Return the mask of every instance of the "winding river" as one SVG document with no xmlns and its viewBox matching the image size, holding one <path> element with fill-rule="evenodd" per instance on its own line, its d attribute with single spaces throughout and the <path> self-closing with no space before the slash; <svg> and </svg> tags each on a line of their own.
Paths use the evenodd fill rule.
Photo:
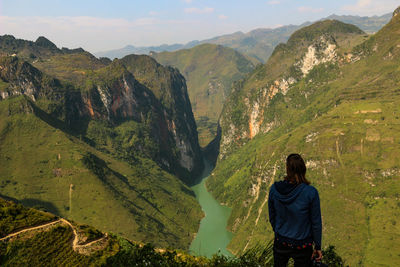
<svg viewBox="0 0 400 267">
<path fill-rule="evenodd" d="M 190 247 L 190 251 L 193 255 L 210 257 L 219 252 L 224 255 L 229 256 L 233 256 L 226 248 L 232 237 L 232 233 L 227 230 L 227 222 L 231 212 L 231 209 L 225 206 L 220 205 L 218 201 L 214 199 L 212 195 L 206 189 L 205 183 L 212 170 L 212 166 L 209 162 L 205 161 L 205 167 L 203 173 L 199 179 L 199 183 L 191 187 L 194 192 L 195 192 L 196 198 L 200 204 L 206 216 L 201 220 L 199 230 Z"/>
</svg>

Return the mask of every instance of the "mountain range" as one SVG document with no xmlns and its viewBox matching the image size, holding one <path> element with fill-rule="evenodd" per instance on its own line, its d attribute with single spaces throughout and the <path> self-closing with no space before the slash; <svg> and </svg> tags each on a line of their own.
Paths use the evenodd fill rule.
<svg viewBox="0 0 400 267">
<path fill-rule="evenodd" d="M 129 45 L 121 49 L 93 53 L 99 57 L 120 58 L 129 54 L 148 54 L 151 52 L 169 52 L 191 48 L 200 44 L 208 43 L 221 45 L 232 48 L 247 56 L 264 63 L 267 61 L 276 46 L 280 43 L 286 42 L 292 33 L 305 26 L 313 24 L 311 22 L 306 22 L 300 25 L 288 25 L 279 27 L 274 29 L 264 28 L 256 29 L 246 33 L 241 32 L 237 32 L 199 41 L 195 40 L 185 44 L 178 44 L 144 47 L 137 47 Z M 357 26 L 361 29 L 368 33 L 375 33 L 391 19 L 391 13 L 380 16 L 365 17 L 346 15 L 332 15 L 320 20 L 333 19 L 352 24 Z"/>
</svg>

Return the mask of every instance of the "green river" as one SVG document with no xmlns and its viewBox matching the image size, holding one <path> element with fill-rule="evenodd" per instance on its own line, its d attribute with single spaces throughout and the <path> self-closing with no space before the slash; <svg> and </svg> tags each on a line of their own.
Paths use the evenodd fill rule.
<svg viewBox="0 0 400 267">
<path fill-rule="evenodd" d="M 232 237 L 232 233 L 227 230 L 227 222 L 231 212 L 231 209 L 225 206 L 220 205 L 206 189 L 205 183 L 212 170 L 212 166 L 209 162 L 205 161 L 205 167 L 203 173 L 199 179 L 199 183 L 191 187 L 196 194 L 196 198 L 200 204 L 206 216 L 201 220 L 199 230 L 190 247 L 190 251 L 193 255 L 210 257 L 219 252 L 224 255 L 229 256 L 233 256 L 226 248 Z"/>
</svg>

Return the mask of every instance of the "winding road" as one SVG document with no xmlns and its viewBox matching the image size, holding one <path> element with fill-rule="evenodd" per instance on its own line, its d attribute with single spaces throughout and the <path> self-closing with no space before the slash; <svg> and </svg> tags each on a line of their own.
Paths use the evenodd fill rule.
<svg viewBox="0 0 400 267">
<path fill-rule="evenodd" d="M 73 225 L 68 221 L 62 218 L 58 220 L 37 226 L 36 226 L 24 229 L 10 234 L 2 238 L 0 238 L 0 241 L 6 241 L 11 238 L 27 232 L 38 230 L 44 230 L 54 226 L 54 225 L 61 224 L 65 224 L 69 226 L 72 230 L 73 232 L 74 238 L 72 242 L 72 246 L 73 250 L 79 253 L 84 254 L 89 254 L 93 251 L 90 251 L 91 247 L 96 245 L 100 245 L 100 249 L 103 248 L 104 244 L 106 244 L 108 239 L 108 235 L 106 232 L 103 237 L 100 238 L 85 244 L 79 244 L 79 237 L 78 233 Z M 94 250 L 99 250 L 95 248 Z"/>
</svg>

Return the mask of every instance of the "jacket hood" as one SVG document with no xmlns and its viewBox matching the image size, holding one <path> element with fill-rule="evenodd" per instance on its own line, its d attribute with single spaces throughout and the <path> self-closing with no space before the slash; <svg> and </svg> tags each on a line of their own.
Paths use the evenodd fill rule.
<svg viewBox="0 0 400 267">
<path fill-rule="evenodd" d="M 275 182 L 271 189 L 274 194 L 276 197 L 276 199 L 283 203 L 288 204 L 292 203 L 298 196 L 303 190 L 305 188 L 306 184 L 302 183 L 297 185 L 298 184 L 292 184 L 286 181 L 278 181 L 280 182 Z"/>
</svg>

